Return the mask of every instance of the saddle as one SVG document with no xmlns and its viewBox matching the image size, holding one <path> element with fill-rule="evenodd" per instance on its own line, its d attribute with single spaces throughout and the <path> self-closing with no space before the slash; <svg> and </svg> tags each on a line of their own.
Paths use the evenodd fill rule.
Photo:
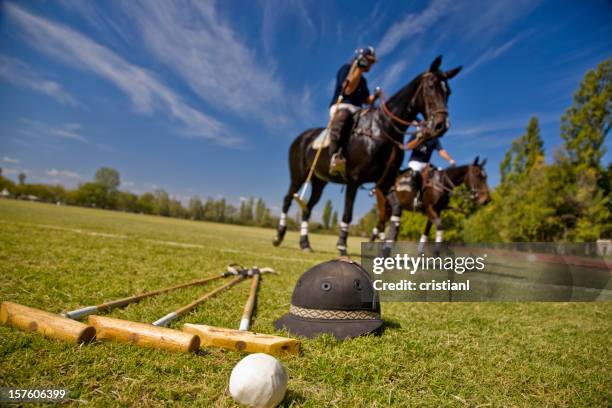
<svg viewBox="0 0 612 408">
<path fill-rule="evenodd" d="M 396 180 L 395 187 L 395 191 L 404 191 L 411 192 L 414 188 L 414 184 L 417 184 L 417 188 L 422 191 L 427 187 L 433 185 L 440 184 L 442 179 L 441 170 L 429 164 L 422 172 L 416 172 L 410 168 L 405 169 L 401 169 L 399 175 Z M 413 177 L 419 177 L 418 183 L 413 183 Z"/>
<path fill-rule="evenodd" d="M 355 133 L 372 137 L 380 133 L 380 125 L 377 120 L 376 109 L 371 107 L 366 107 L 368 108 L 363 108 L 354 113 L 352 117 L 352 122 L 351 133 Z"/>
<path fill-rule="evenodd" d="M 351 124 L 350 129 L 347 125 L 343 130 L 344 138 L 347 141 L 351 133 L 355 133 L 372 137 L 380 132 L 379 124 L 376 120 L 375 109 L 369 107 L 358 110 L 349 118 Z M 330 133 L 329 128 L 322 130 L 312 143 L 312 148 L 315 150 L 322 149 L 328 147 L 330 143 Z"/>
</svg>

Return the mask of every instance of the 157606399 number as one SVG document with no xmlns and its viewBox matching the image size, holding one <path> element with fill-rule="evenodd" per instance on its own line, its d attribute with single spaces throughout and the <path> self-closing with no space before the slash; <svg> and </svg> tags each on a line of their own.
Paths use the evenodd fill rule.
<svg viewBox="0 0 612 408">
<path fill-rule="evenodd" d="M 0 388 L 0 402 L 55 402 L 64 400 L 68 398 L 69 392 L 67 389 L 55 388 L 30 388 L 8 387 Z"/>
</svg>

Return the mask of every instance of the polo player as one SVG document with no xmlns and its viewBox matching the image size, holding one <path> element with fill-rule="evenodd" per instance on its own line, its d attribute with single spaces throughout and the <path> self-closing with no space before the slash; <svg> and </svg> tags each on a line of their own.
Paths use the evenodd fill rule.
<svg viewBox="0 0 612 408">
<path fill-rule="evenodd" d="M 353 60 L 349 63 L 345 64 L 338 70 L 334 94 L 330 106 L 330 116 L 333 120 L 330 126 L 330 140 L 329 151 L 331 155 L 330 168 L 330 174 L 343 174 L 345 170 L 345 159 L 342 155 L 341 148 L 346 142 L 348 132 L 344 131 L 350 124 L 352 115 L 367 104 L 371 105 L 381 95 L 378 87 L 374 95 L 370 95 L 366 79 L 362 73 L 368 72 L 373 64 L 377 61 L 373 46 L 357 49 Z M 340 94 L 343 98 L 341 103 L 337 103 Z"/>
<path fill-rule="evenodd" d="M 416 210 L 420 209 L 422 205 L 420 192 L 422 183 L 421 172 L 426 168 L 430 161 L 434 150 L 438 151 L 439 155 L 444 159 L 448 161 L 451 166 L 455 166 L 456 162 L 442 146 L 439 137 L 422 141 L 418 136 L 418 129 L 417 133 L 412 135 L 405 147 L 412 150 L 408 163 L 408 166 L 411 172 L 411 179 L 410 184 L 411 188 L 414 193 L 414 204 L 413 208 Z"/>
</svg>

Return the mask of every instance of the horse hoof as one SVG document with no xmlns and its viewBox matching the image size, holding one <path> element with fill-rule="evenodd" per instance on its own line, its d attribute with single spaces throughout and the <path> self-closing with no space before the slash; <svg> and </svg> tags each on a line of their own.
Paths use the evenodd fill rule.
<svg viewBox="0 0 612 408">
<path fill-rule="evenodd" d="M 279 239 L 278 237 L 273 240 L 273 245 L 274 247 L 278 247 L 282 242 L 282 239 Z"/>
<path fill-rule="evenodd" d="M 314 250 L 309 246 L 307 247 L 305 247 L 301 248 L 302 252 L 310 253 L 314 253 Z"/>
</svg>

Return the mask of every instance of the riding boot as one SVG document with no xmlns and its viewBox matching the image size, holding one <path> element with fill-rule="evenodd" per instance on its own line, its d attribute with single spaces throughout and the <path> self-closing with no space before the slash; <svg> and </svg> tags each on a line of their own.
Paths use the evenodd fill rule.
<svg viewBox="0 0 612 408">
<path fill-rule="evenodd" d="M 331 156 L 330 167 L 330 174 L 345 174 L 345 160 L 340 151 L 342 144 L 343 128 L 349 117 L 350 113 L 348 110 L 342 109 L 337 111 L 331 124 L 330 125 L 330 140 L 329 151 Z"/>
<path fill-rule="evenodd" d="M 412 173 L 411 184 L 411 188 L 414 193 L 413 208 L 414 211 L 420 211 L 422 208 L 422 201 L 420 184 L 420 178 L 421 176 L 419 172 L 413 170 Z"/>
</svg>

